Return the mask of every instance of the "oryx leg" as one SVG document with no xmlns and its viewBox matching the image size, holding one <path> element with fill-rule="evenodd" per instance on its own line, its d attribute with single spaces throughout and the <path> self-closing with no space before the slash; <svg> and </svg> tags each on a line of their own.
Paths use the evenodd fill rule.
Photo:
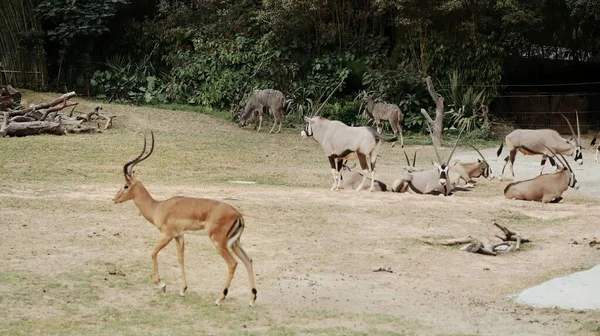
<svg viewBox="0 0 600 336">
<path fill-rule="evenodd" d="M 330 163 L 332 176 L 333 180 L 333 184 L 330 190 L 333 191 L 337 190 L 336 189 L 338 176 L 338 172 L 337 168 L 336 161 L 333 155 L 332 155 L 328 157 Z"/>
<path fill-rule="evenodd" d="M 598 155 L 600 151 L 600 146 L 596 148 L 595 162 L 598 163 Z"/>
<path fill-rule="evenodd" d="M 342 179 L 341 169 L 342 169 L 344 159 L 337 159 L 336 162 L 336 170 L 338 178 L 338 182 L 336 187 L 336 191 L 337 190 L 343 189 L 344 182 Z"/>
<path fill-rule="evenodd" d="M 547 155 L 543 155 L 541 161 L 540 174 L 538 175 L 542 175 L 545 163 L 546 163 L 546 159 L 549 157 Z"/>
<path fill-rule="evenodd" d="M 549 157 L 549 159 L 550 163 L 554 170 L 553 173 L 554 171 L 554 173 L 558 171 L 558 167 L 554 158 L 553 157 Z"/>
<path fill-rule="evenodd" d="M 375 171 L 377 155 L 371 155 L 373 156 L 369 156 L 370 167 L 371 175 L 371 181 L 370 192 L 376 191 L 374 190 L 375 176 Z"/>
<path fill-rule="evenodd" d="M 358 152 L 356 152 L 359 162 L 360 165 L 363 171 L 363 174 L 362 179 L 360 185 L 354 190 L 358 191 L 362 190 L 364 183 L 366 180 L 368 175 L 369 169 L 367 158 L 365 154 Z"/>
</svg>

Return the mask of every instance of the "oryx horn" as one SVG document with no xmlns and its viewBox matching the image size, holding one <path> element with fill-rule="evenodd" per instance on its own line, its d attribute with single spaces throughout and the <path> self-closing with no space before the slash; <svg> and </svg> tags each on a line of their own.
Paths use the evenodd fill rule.
<svg viewBox="0 0 600 336">
<path fill-rule="evenodd" d="M 329 95 L 327 98 L 321 105 L 313 115 L 311 115 L 311 118 L 317 116 L 319 112 L 321 109 L 331 97 L 337 90 L 338 88 L 343 82 L 345 78 L 343 78 Z"/>
<path fill-rule="evenodd" d="M 431 127 L 428 122 L 428 129 L 432 140 L 432 144 L 434 148 L 435 152 L 438 162 L 438 164 L 442 164 L 442 162 L 438 151 L 436 146 L 435 145 L 435 141 L 433 133 Z"/>
<path fill-rule="evenodd" d="M 449 164 L 452 157 L 459 142 L 461 136 L 466 127 L 466 126 L 462 128 L 459 134 L 452 150 L 446 163 L 447 166 Z"/>
<path fill-rule="evenodd" d="M 561 115 L 566 121 L 572 134 L 574 141 L 575 139 L 578 143 L 579 146 L 579 141 L 576 136 L 573 128 L 570 122 L 567 117 L 563 114 L 561 112 Z"/>
<path fill-rule="evenodd" d="M 578 145 L 581 146 L 581 140 L 580 131 L 580 127 L 578 115 L 578 111 L 576 109 L 575 111 L 576 115 L 577 127 L 578 135 L 577 133 L 578 137 Z"/>
</svg>

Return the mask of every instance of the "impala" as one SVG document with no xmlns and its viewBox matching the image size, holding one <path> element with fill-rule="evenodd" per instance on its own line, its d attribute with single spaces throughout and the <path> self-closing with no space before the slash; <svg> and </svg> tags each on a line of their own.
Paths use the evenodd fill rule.
<svg viewBox="0 0 600 336">
<path fill-rule="evenodd" d="M 146 137 L 144 137 L 143 153 L 123 166 L 125 183 L 113 199 L 116 204 L 132 200 L 143 216 L 161 232 L 161 236 L 151 255 L 153 266 L 153 279 L 162 291 L 166 291 L 166 284 L 161 282 L 158 272 L 157 254 L 174 239 L 177 245 L 178 259 L 181 272 L 181 286 L 180 295 L 185 296 L 187 285 L 184 267 L 184 232 L 189 231 L 205 231 L 208 237 L 228 266 L 228 272 L 224 287 L 216 302 L 218 306 L 226 296 L 238 263 L 233 256 L 232 252 L 243 262 L 248 274 L 251 293 L 249 305 L 253 306 L 256 300 L 257 293 L 255 285 L 252 259 L 243 250 L 240 243 L 240 238 L 244 228 L 244 220 L 240 212 L 227 203 L 211 199 L 176 196 L 162 201 L 155 200 L 140 181 L 136 177 L 133 171 L 134 166 L 148 158 L 152 154 L 154 147 L 154 136 L 151 132 L 152 142 L 149 152 L 144 156 L 146 149 Z"/>
</svg>

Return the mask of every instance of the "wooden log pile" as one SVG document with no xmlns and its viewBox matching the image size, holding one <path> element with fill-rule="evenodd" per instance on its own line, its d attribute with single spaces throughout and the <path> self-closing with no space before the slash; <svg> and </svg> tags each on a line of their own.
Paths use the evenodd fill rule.
<svg viewBox="0 0 600 336">
<path fill-rule="evenodd" d="M 113 119 L 117 116 L 108 116 L 101 114 L 102 106 L 97 106 L 92 112 L 74 115 L 78 103 L 68 101 L 72 98 L 76 96 L 75 92 L 66 93 L 50 102 L 38 104 L 32 104 L 28 107 L 20 107 L 21 94 L 9 85 L 5 87 L 0 87 L 0 137 L 11 136 L 22 136 L 44 134 L 48 134 L 61 135 L 67 133 L 93 133 L 102 131 L 112 127 Z M 71 107 L 70 113 L 66 114 L 61 111 Z"/>
<path fill-rule="evenodd" d="M 473 253 L 477 253 L 486 255 L 495 256 L 501 253 L 505 253 L 518 251 L 523 243 L 531 242 L 531 239 L 525 238 L 513 231 L 495 222 L 492 224 L 500 229 L 504 234 L 504 237 L 497 235 L 495 236 L 502 241 L 497 243 L 492 243 L 488 238 L 484 237 L 478 239 L 470 236 L 461 238 L 448 239 L 436 241 L 427 240 L 423 241 L 428 244 L 435 245 L 449 246 L 458 245 L 462 245 L 461 250 Z"/>
</svg>

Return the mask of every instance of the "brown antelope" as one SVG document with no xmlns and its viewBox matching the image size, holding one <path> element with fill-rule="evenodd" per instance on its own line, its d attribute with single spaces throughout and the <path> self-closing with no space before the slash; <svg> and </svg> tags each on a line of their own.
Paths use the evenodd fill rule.
<svg viewBox="0 0 600 336">
<path fill-rule="evenodd" d="M 409 189 L 418 194 L 425 194 L 442 195 L 446 196 L 451 195 L 456 186 L 453 179 L 450 178 L 450 173 L 448 163 L 451 159 L 454 153 L 464 129 L 463 127 L 448 158 L 445 162 L 441 160 L 439 153 L 434 142 L 433 145 L 438 163 L 431 161 L 435 168 L 427 170 L 409 173 L 404 177 L 395 181 L 392 187 L 392 191 L 397 192 L 407 192 Z M 433 140 L 433 135 L 429 127 L 430 134 Z"/>
<path fill-rule="evenodd" d="M 397 105 L 385 103 L 375 103 L 373 93 L 368 93 L 370 94 L 363 93 L 366 104 L 365 113 L 370 119 L 374 119 L 377 127 L 377 132 L 381 134 L 382 126 L 382 121 L 388 121 L 393 131 L 395 137 L 400 137 L 401 147 L 404 147 L 403 141 L 402 128 L 401 124 L 403 119 L 402 111 Z"/>
<path fill-rule="evenodd" d="M 285 97 L 281 91 L 269 89 L 263 90 L 254 90 L 251 94 L 244 109 L 236 111 L 236 115 L 239 120 L 239 127 L 245 126 L 257 113 L 259 118 L 259 123 L 257 132 L 260 132 L 263 116 L 263 107 L 267 107 L 272 110 L 274 118 L 274 123 L 269 133 L 273 133 L 275 127 L 279 122 L 279 127 L 277 133 L 281 133 L 281 123 L 284 113 Z"/>
<path fill-rule="evenodd" d="M 363 178 L 363 174 L 351 170 L 356 166 L 356 162 L 351 166 L 347 164 L 347 159 L 342 163 L 342 167 L 340 172 L 341 176 L 341 180 L 343 181 L 343 185 L 344 189 L 350 188 L 354 190 L 358 188 Z M 387 185 L 379 180 L 375 180 L 374 191 L 387 191 Z M 369 189 L 368 188 L 367 184 L 370 184 L 371 178 L 367 176 L 367 183 L 363 186 L 363 190 Z"/>
<path fill-rule="evenodd" d="M 558 172 L 548 174 L 540 175 L 532 179 L 523 181 L 515 182 L 508 184 L 504 190 L 504 194 L 507 199 L 525 200 L 534 201 L 539 201 L 543 203 L 559 203 L 562 199 L 562 195 L 569 187 L 579 189 L 575 175 L 565 157 L 559 152 L 556 158 L 562 166 Z M 548 153 L 555 154 L 552 149 L 546 146 Z"/>
<path fill-rule="evenodd" d="M 382 140 L 390 142 L 398 140 L 396 138 L 388 139 L 384 138 L 377 132 L 373 129 L 369 127 L 351 127 L 337 120 L 329 120 L 320 116 L 315 116 L 311 118 L 305 116 L 304 119 L 306 123 L 303 131 L 301 131 L 301 138 L 311 137 L 320 144 L 329 160 L 333 181 L 332 191 L 340 189 L 341 184 L 341 180 L 339 172 L 342 166 L 343 160 L 351 160 L 358 159 L 360 165 L 363 170 L 363 177 L 361 183 L 355 190 L 360 191 L 365 183 L 368 173 L 370 173 L 371 181 L 370 191 L 375 191 L 374 182 L 375 184 L 375 170 L 378 148 Z"/>
<path fill-rule="evenodd" d="M 453 164 L 450 169 L 450 173 L 458 174 L 455 184 L 459 185 L 461 179 L 465 181 L 467 187 L 471 188 L 475 182 L 471 179 L 476 178 L 483 176 L 485 178 L 492 179 L 491 169 L 488 163 L 485 158 L 477 148 L 470 146 L 482 157 L 475 162 L 464 162 L 458 161 Z"/>
<path fill-rule="evenodd" d="M 211 199 L 176 196 L 162 201 L 154 200 L 142 183 L 137 179 L 133 170 L 134 166 L 148 158 L 152 154 L 154 147 L 154 137 L 152 132 L 152 145 L 148 153 L 144 156 L 146 149 L 146 137 L 144 137 L 144 144 L 142 152 L 139 156 L 124 165 L 125 185 L 118 191 L 113 200 L 116 204 L 132 200 L 145 219 L 155 226 L 161 232 L 161 236 L 151 255 L 153 264 L 153 279 L 162 291 L 166 291 L 166 284 L 161 282 L 158 271 L 157 254 L 174 239 L 177 245 L 178 259 L 181 272 L 181 286 L 180 295 L 184 297 L 187 285 L 184 267 L 184 234 L 188 231 L 205 231 L 208 237 L 228 266 L 228 273 L 223 290 L 216 302 L 218 306 L 226 296 L 238 263 L 232 255 L 231 251 L 243 262 L 248 274 L 251 293 L 249 304 L 253 307 L 257 294 L 255 285 L 252 259 L 243 250 L 240 243 L 240 238 L 244 229 L 244 220 L 240 212 L 227 203 Z"/>
<path fill-rule="evenodd" d="M 577 137 L 572 126 L 568 119 L 564 115 L 560 114 L 567 122 L 572 134 L 572 139 L 568 140 L 561 137 L 557 131 L 549 129 L 538 129 L 534 130 L 524 129 L 518 129 L 511 132 L 505 137 L 505 141 L 509 150 L 509 154 L 505 159 L 500 180 L 503 178 L 506 165 L 510 163 L 510 169 L 513 179 L 514 177 L 513 165 L 517 151 L 525 155 L 542 155 L 540 175 L 542 174 L 546 159 L 550 156 L 550 163 L 556 170 L 556 164 L 553 158 L 554 156 L 545 148 L 550 148 L 553 152 L 565 155 L 572 155 L 578 164 L 583 164 L 582 150 L 578 114 L 575 110 L 577 121 Z M 503 142 L 497 152 L 497 156 L 500 156 L 504 143 Z"/>
</svg>

